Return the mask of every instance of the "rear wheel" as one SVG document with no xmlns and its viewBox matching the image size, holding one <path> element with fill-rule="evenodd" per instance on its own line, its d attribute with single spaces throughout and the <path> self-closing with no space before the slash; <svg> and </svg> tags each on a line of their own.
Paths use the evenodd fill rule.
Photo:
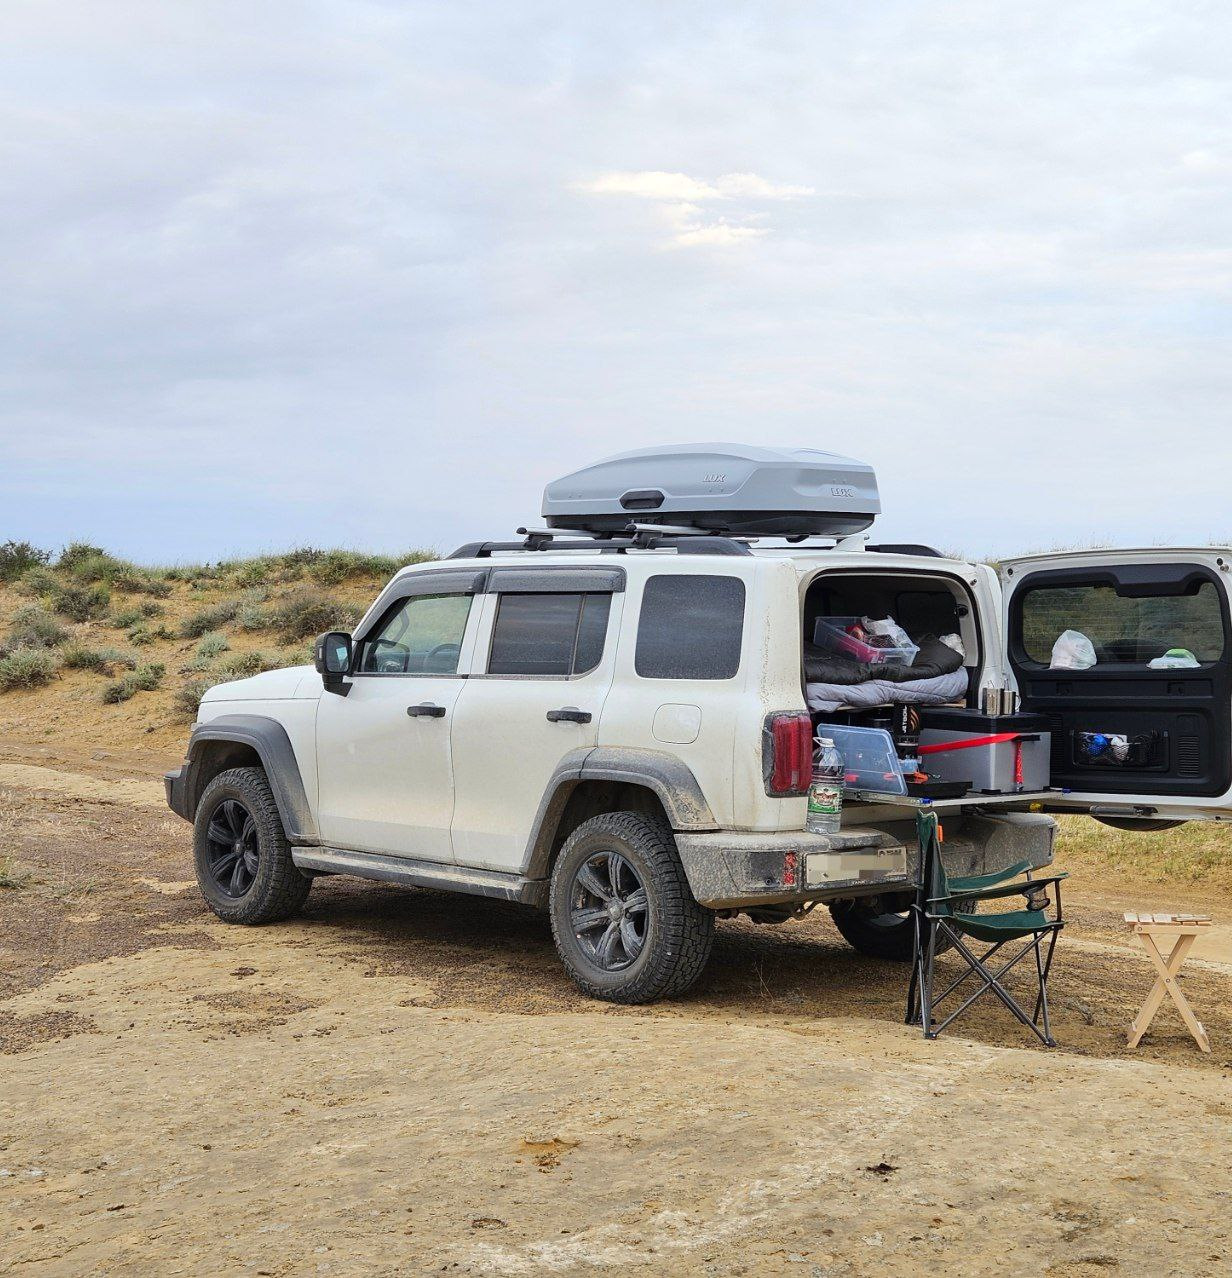
<svg viewBox="0 0 1232 1278">
<path fill-rule="evenodd" d="M 908 962 L 912 960 L 914 948 L 914 925 L 911 914 L 912 893 L 893 893 L 832 903 L 829 907 L 833 921 L 844 938 L 862 954 L 886 960 Z M 950 942 L 938 934 L 937 952 L 950 948 Z M 966 910 L 973 913 L 977 907 L 973 902 Z"/>
<path fill-rule="evenodd" d="M 194 860 L 199 887 L 209 907 L 225 922 L 258 924 L 286 919 L 301 909 L 312 882 L 295 867 L 268 780 L 260 768 L 237 768 L 221 773 L 210 782 L 200 800 L 194 822 Z"/>
<path fill-rule="evenodd" d="M 552 872 L 550 906 L 553 935 L 564 966 L 580 989 L 592 997 L 620 1003 L 644 1003 L 685 992 L 700 976 L 712 947 L 714 915 L 694 901 L 669 828 L 638 813 L 622 812 L 599 815 L 578 827 L 565 843 Z"/>
</svg>

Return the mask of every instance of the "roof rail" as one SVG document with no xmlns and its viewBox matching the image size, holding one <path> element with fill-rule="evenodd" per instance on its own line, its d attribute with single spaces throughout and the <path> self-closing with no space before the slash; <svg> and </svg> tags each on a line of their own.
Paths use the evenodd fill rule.
<svg viewBox="0 0 1232 1278">
<path fill-rule="evenodd" d="M 624 534 L 579 534 L 569 531 L 517 529 L 524 540 L 504 542 L 489 541 L 466 543 L 448 555 L 447 559 L 490 558 L 494 551 L 516 551 L 575 550 L 619 554 L 629 550 L 673 549 L 680 553 L 722 556 L 745 556 L 753 554 L 746 541 L 687 530 L 675 529 L 664 531 L 652 525 L 631 525 Z"/>
<path fill-rule="evenodd" d="M 873 545 L 869 544 L 864 547 L 865 552 L 920 556 L 924 557 L 945 558 L 946 556 L 934 548 L 921 544 L 905 543 L 899 544 L 891 543 Z"/>
</svg>

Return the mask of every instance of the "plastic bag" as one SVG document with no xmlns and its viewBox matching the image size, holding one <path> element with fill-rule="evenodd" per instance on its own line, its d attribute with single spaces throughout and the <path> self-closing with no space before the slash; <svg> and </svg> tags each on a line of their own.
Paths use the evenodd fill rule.
<svg viewBox="0 0 1232 1278">
<path fill-rule="evenodd" d="M 1054 643 L 1050 668 L 1055 669 L 1087 669 L 1097 664 L 1097 659 L 1092 641 L 1082 633 L 1071 629 L 1063 632 Z"/>
<path fill-rule="evenodd" d="M 1182 648 L 1172 648 L 1162 655 L 1150 661 L 1147 666 L 1152 669 L 1163 669 L 1194 668 L 1200 664 L 1192 652 Z"/>
<path fill-rule="evenodd" d="M 956 633 L 951 633 L 940 636 L 940 642 L 953 650 L 965 659 L 966 656 L 965 649 L 960 636 Z"/>
<path fill-rule="evenodd" d="M 915 646 L 910 636 L 891 616 L 883 619 L 873 619 L 865 617 L 860 620 L 869 635 L 888 637 L 892 642 L 886 645 L 879 644 L 873 646 L 892 646 L 896 648 L 910 648 Z"/>
</svg>

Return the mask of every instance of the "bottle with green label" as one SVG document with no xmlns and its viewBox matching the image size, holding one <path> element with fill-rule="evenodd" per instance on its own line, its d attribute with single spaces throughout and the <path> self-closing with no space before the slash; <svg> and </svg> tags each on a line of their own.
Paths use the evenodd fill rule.
<svg viewBox="0 0 1232 1278">
<path fill-rule="evenodd" d="M 830 738 L 819 738 L 819 747 L 814 758 L 813 774 L 807 801 L 806 832 L 831 835 L 840 831 L 844 787 L 845 767 L 843 757 Z"/>
</svg>

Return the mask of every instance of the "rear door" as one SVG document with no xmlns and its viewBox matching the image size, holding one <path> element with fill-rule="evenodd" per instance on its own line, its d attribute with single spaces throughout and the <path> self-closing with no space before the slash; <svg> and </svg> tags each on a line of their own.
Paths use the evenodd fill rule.
<svg viewBox="0 0 1232 1278">
<path fill-rule="evenodd" d="M 1001 566 L 1007 663 L 1026 709 L 1047 715 L 1052 726 L 1051 784 L 1067 791 L 1061 803 L 1105 815 L 1185 817 L 1232 816 L 1232 628 L 1229 611 L 1230 551 L 1098 551 L 1007 560 Z M 1054 646 L 1067 630 L 1080 637 L 1066 645 L 1084 656 L 1054 665 Z"/>
<path fill-rule="evenodd" d="M 524 869 L 530 833 L 541 801 L 556 768 L 566 754 L 595 745 L 601 713 L 612 682 L 613 661 L 624 595 L 624 569 L 549 567 L 532 569 L 499 567 L 492 569 L 471 672 L 454 710 L 452 744 L 455 799 L 451 846 L 460 865 L 507 872 Z"/>
</svg>

